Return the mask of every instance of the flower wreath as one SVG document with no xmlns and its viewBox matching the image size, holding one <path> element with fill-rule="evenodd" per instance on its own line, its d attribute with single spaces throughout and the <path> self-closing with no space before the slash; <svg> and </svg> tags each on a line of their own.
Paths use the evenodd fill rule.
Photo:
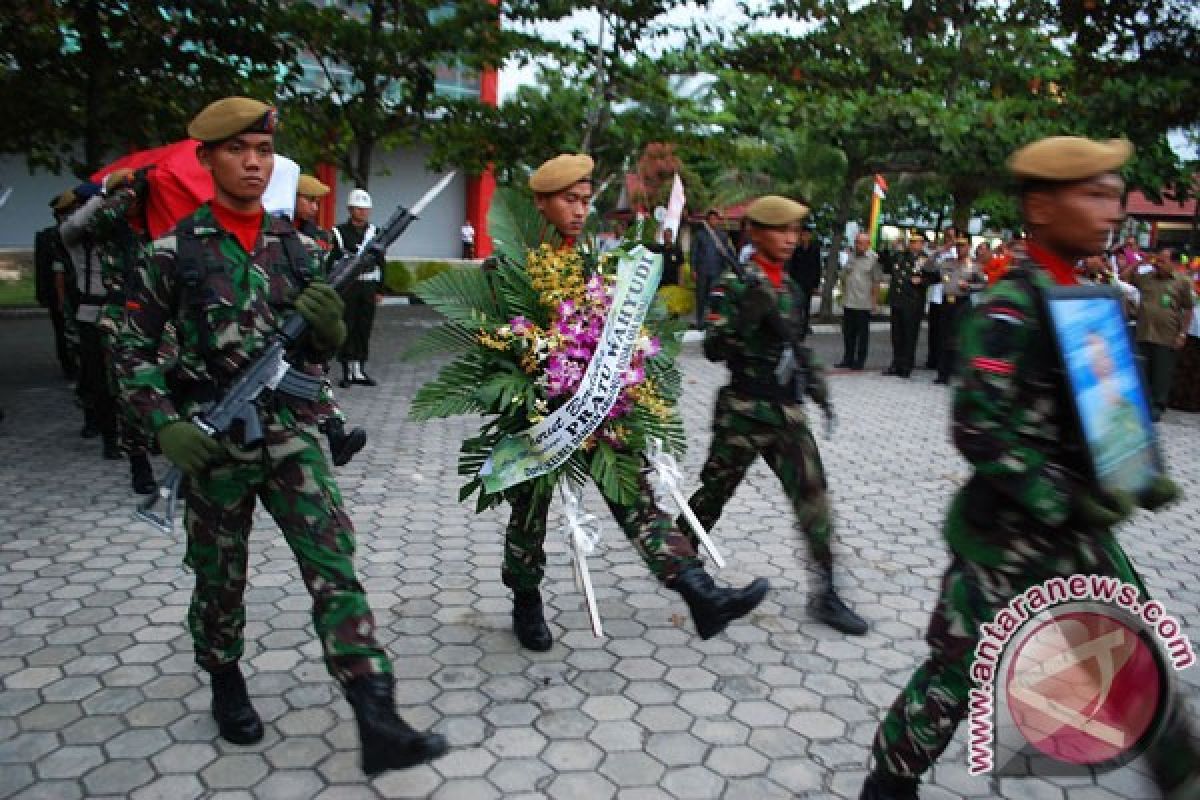
<svg viewBox="0 0 1200 800">
<path fill-rule="evenodd" d="M 530 428 L 569 400 L 578 387 L 595 350 L 613 298 L 615 264 L 626 247 L 595 257 L 586 248 L 558 247 L 543 241 L 544 224 L 526 196 L 504 189 L 495 196 L 488 227 L 497 247 L 494 268 L 449 270 L 422 283 L 414 290 L 419 298 L 445 316 L 447 322 L 428 332 L 407 351 L 406 358 L 448 354 L 454 358 L 416 393 L 408 416 L 417 421 L 479 412 L 487 418 L 477 435 L 462 442 L 457 472 L 469 479 L 460 491 L 460 502 L 478 491 L 477 512 L 503 503 L 504 492 L 488 493 L 480 472 L 499 441 Z M 626 506 L 636 498 L 644 452 L 656 438 L 667 452 L 680 456 L 686 447 L 683 425 L 676 406 L 683 382 L 675 363 L 683 323 L 669 320 L 660 302 L 655 304 L 643 325 L 616 402 L 606 418 L 560 468 L 529 480 L 535 496 L 549 498 L 562 474 L 579 483 L 589 473 L 607 500 Z"/>
</svg>

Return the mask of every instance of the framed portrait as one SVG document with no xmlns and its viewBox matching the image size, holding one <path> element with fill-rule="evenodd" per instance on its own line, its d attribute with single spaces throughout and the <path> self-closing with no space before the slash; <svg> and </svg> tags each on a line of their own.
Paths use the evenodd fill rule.
<svg viewBox="0 0 1200 800">
<path fill-rule="evenodd" d="M 1122 297 L 1119 289 L 1103 286 L 1055 287 L 1045 291 L 1048 314 L 1057 348 L 1068 382 L 1078 426 L 1086 444 L 1094 477 L 1103 488 L 1137 493 L 1148 487 L 1163 469 L 1147 393 L 1122 311 Z"/>
</svg>

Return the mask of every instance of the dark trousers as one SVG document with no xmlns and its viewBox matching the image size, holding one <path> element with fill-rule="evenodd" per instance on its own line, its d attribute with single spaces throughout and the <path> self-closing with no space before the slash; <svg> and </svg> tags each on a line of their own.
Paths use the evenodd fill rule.
<svg viewBox="0 0 1200 800">
<path fill-rule="evenodd" d="M 1145 380 L 1148 387 L 1152 406 L 1156 417 L 1166 410 L 1178 353 L 1173 347 L 1141 341 L 1136 344 L 1142 360 Z"/>
<path fill-rule="evenodd" d="M 696 327 L 704 328 L 705 321 L 709 300 L 709 295 L 715 284 L 718 276 L 711 276 L 698 271 L 694 275 L 695 282 L 696 314 Z"/>
<path fill-rule="evenodd" d="M 941 346 L 937 368 L 938 372 L 937 380 L 948 381 L 955 371 L 958 351 L 958 328 L 965 313 L 970 307 L 970 301 L 965 298 L 959 298 L 957 302 L 941 304 L 940 342 Z"/>
<path fill-rule="evenodd" d="M 462 259 L 473 259 L 475 250 L 474 243 L 464 241 L 462 244 Z"/>
<path fill-rule="evenodd" d="M 797 334 L 802 338 L 807 335 L 809 329 L 811 309 L 812 291 L 801 287 L 796 290 L 794 300 L 796 306 L 795 319 L 797 323 Z"/>
<path fill-rule="evenodd" d="M 898 375 L 908 377 L 913 370 L 923 308 L 917 303 L 891 305 L 891 336 L 893 352 L 892 367 Z"/>
<path fill-rule="evenodd" d="M 48 311 L 54 332 L 56 355 L 64 375 L 70 377 L 75 375 L 77 368 L 74 356 L 68 344 L 65 327 L 65 319 L 61 308 L 50 307 Z"/>
<path fill-rule="evenodd" d="M 928 308 L 928 332 L 926 369 L 937 369 L 941 358 L 942 342 L 942 325 L 944 303 L 931 303 Z"/>
<path fill-rule="evenodd" d="M 343 293 L 343 298 L 345 303 L 344 318 L 347 329 L 347 336 L 342 348 L 341 359 L 343 363 L 351 361 L 367 362 L 369 342 L 376 311 L 375 299 L 377 283 L 373 281 L 356 280 L 351 282 Z"/>
<path fill-rule="evenodd" d="M 115 399 L 111 391 L 108 379 L 108 360 L 103 344 L 103 337 L 98 325 L 78 322 L 80 360 L 77 391 L 88 417 L 96 426 L 106 440 L 115 440 L 117 428 Z"/>
<path fill-rule="evenodd" d="M 866 309 L 844 309 L 843 316 L 843 329 L 844 351 L 842 363 L 853 369 L 862 369 L 865 365 L 868 351 L 869 339 L 870 311 Z"/>
</svg>

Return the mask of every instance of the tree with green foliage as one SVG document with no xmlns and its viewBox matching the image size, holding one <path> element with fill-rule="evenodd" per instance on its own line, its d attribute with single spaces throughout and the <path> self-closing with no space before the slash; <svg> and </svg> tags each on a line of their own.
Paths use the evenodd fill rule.
<svg viewBox="0 0 1200 800">
<path fill-rule="evenodd" d="M 129 150 L 183 138 L 187 122 L 205 103 L 234 93 L 270 98 L 289 73 L 292 53 L 275 28 L 280 9 L 278 0 L 166 0 L 51 0 L 33 3 L 0 4 L 0 91 L 9 112 L 0 118 L 0 152 L 24 154 L 29 168 L 70 169 L 82 178 L 101 166 L 106 159 Z"/>
</svg>

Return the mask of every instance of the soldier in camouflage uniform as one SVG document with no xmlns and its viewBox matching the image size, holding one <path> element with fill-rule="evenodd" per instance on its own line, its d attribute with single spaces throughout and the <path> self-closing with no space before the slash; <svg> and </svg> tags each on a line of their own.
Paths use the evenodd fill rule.
<svg viewBox="0 0 1200 800">
<path fill-rule="evenodd" d="M 920 233 L 914 232 L 909 235 L 908 250 L 884 259 L 883 269 L 891 275 L 888 295 L 892 348 L 892 363 L 883 374 L 909 378 L 914 367 L 917 344 L 928 286 L 925 253 L 926 240 Z"/>
<path fill-rule="evenodd" d="M 96 246 L 106 298 L 100 309 L 98 324 L 106 360 L 105 376 L 116 407 L 116 426 L 120 448 L 129 458 L 132 488 L 139 494 L 152 494 L 158 489 L 148 455 L 155 449 L 153 438 L 141 425 L 135 413 L 119 389 L 116 365 L 119 361 L 120 334 L 125 322 L 125 280 L 135 264 L 141 249 L 149 244 L 146 235 L 135 229 L 129 220 L 141 212 L 147 193 L 145 174 L 123 169 L 109 174 L 103 181 L 104 201 L 87 222 L 87 233 Z"/>
<path fill-rule="evenodd" d="M 345 427 L 345 415 L 335 399 L 326 369 L 326 377 L 322 384 L 319 406 L 319 426 L 326 434 L 332 459 L 335 466 L 344 466 L 365 446 L 367 435 L 363 429 L 357 427 L 346 434 Z M 312 238 L 325 255 L 324 263 L 327 271 L 332 267 L 330 256 L 334 243 L 331 232 L 319 227 L 316 222 L 321 198 L 329 193 L 330 188 L 312 175 L 304 174 L 299 176 L 295 209 L 295 226 L 299 232 Z"/>
<path fill-rule="evenodd" d="M 775 371 L 788 344 L 807 362 L 800 366 L 809 374 L 808 391 L 819 404 L 828 409 L 829 395 L 822 369 L 809 350 L 798 344 L 804 333 L 793 317 L 793 299 L 797 294 L 783 267 L 798 239 L 798 225 L 808 208 L 783 197 L 769 196 L 756 200 L 745 211 L 755 255 L 745 267 L 747 282 L 728 270 L 715 288 L 704 343 L 705 354 L 710 360 L 727 362 L 732 374 L 730 384 L 719 391 L 715 407 L 711 448 L 700 477 L 701 485 L 688 502 L 705 529 L 712 529 L 751 464 L 761 454 L 781 481 L 808 542 L 810 557 L 818 573 L 821 589 L 810 604 L 810 612 L 821 621 L 842 632 L 859 635 L 866 633 L 867 624 L 841 601 L 835 590 L 833 581 L 832 516 L 819 449 L 806 423 L 803 407 L 792 383 L 780 384 Z"/>
<path fill-rule="evenodd" d="M 395 714 L 391 663 L 375 639 L 373 615 L 353 566 L 355 533 L 317 439 L 315 403 L 270 392 L 257 401 L 263 440 L 250 442 L 241 426 L 219 440 L 210 438 L 188 418 L 221 395 L 263 349 L 294 307 L 311 329 L 291 357 L 296 367 L 314 373 L 335 352 L 345 335 L 340 298 L 332 288 L 318 279 L 320 251 L 312 240 L 297 233 L 290 222 L 265 214 L 261 201 L 273 167 L 274 109 L 249 98 L 228 98 L 209 105 L 189 124 L 188 135 L 200 141 L 197 156 L 213 177 L 216 196 L 145 252 L 129 285 L 121 385 L 146 426 L 156 434 L 164 455 L 185 473 L 186 564 L 196 572 L 196 583 L 188 618 L 198 664 L 212 676 L 212 711 L 222 737 L 238 745 L 262 739 L 263 725 L 249 698 L 239 664 L 243 651 L 248 544 L 257 497 L 270 512 L 299 561 L 301 575 L 313 599 L 313 619 L 329 671 L 341 685 L 356 714 L 362 746 L 362 767 L 368 775 L 427 761 L 445 752 L 446 742 L 440 735 L 417 733 Z M 180 349 L 177 365 L 168 374 L 158 359 L 159 341 L 166 323 L 175 323 Z"/>
<path fill-rule="evenodd" d="M 1064 399 L 1069 396 L 1050 332 L 1044 328 L 1039 294 L 1052 284 L 1071 285 L 1078 281 L 1072 265 L 1079 259 L 1102 251 L 1110 231 L 1120 222 L 1123 184 L 1116 172 L 1133 149 L 1123 139 L 1102 143 L 1074 137 L 1056 137 L 1031 144 L 1014 154 L 1009 166 L 1021 182 L 1021 203 L 1029 234 L 1028 255 L 968 314 L 961 331 L 961 385 L 954 394 L 953 431 L 956 445 L 975 471 L 953 500 L 943 530 L 952 555 L 926 637 L 931 652 L 892 706 L 877 733 L 873 748 L 874 769 L 863 786 L 862 800 L 910 800 L 917 797 L 919 780 L 945 749 L 968 708 L 973 657 L 982 626 L 1022 592 L 1055 576 L 1090 574 L 1113 576 L 1140 588 L 1141 583 L 1112 530 L 1131 513 L 1134 502 L 1151 511 L 1177 498 L 1179 490 L 1164 476 L 1138 498 L 1103 490 L 1091 478 Z M 1176 715 L 1148 755 L 1157 781 L 1168 798 L 1200 798 L 1200 770 L 1185 721 Z"/>
<path fill-rule="evenodd" d="M 769 587 L 762 578 L 739 590 L 717 587 L 698 560 L 693 543 L 657 505 L 649 479 L 649 464 L 640 472 L 638 498 L 630 507 L 608 502 L 612 515 L 657 579 L 683 596 L 701 637 L 707 639 L 720 633 L 729 623 L 757 607 Z M 544 617 L 540 588 L 546 560 L 544 546 L 550 497 L 537 494 L 529 482 L 510 488 L 504 495 L 511 505 L 511 517 L 506 530 L 502 581 L 514 591 L 513 625 L 515 634 L 525 649 L 547 651 L 554 643 Z M 538 208 L 547 224 L 559 234 L 564 247 L 574 247 L 588 215 L 592 193 L 593 159 L 584 155 L 561 155 L 541 165 L 528 181 Z"/>
</svg>

